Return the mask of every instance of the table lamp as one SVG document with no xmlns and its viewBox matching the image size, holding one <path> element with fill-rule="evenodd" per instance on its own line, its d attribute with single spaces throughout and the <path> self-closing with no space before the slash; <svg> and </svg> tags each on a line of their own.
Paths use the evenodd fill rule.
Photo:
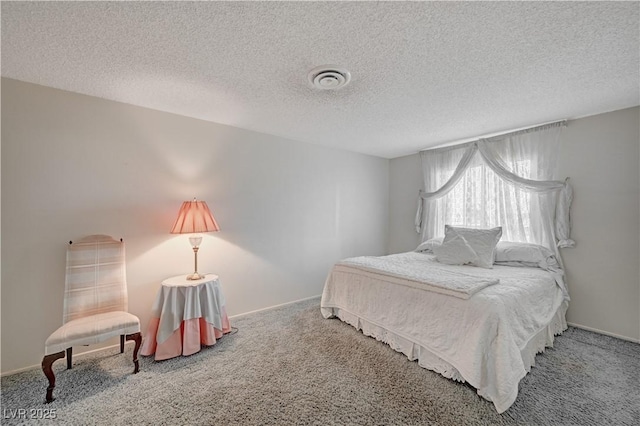
<svg viewBox="0 0 640 426">
<path fill-rule="evenodd" d="M 197 268 L 197 254 L 203 237 L 197 233 L 212 232 L 219 231 L 219 227 L 211 213 L 205 201 L 196 201 L 195 197 L 193 201 L 184 201 L 171 231 L 172 234 L 195 234 L 188 238 L 193 248 L 195 264 L 194 269 L 194 273 L 187 276 L 187 280 L 198 280 L 204 278 L 204 275 L 199 274 Z"/>
</svg>

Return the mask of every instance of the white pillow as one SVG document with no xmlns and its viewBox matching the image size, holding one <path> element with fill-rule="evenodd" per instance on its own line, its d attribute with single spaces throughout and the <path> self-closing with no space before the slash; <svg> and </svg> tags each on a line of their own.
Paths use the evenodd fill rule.
<svg viewBox="0 0 640 426">
<path fill-rule="evenodd" d="M 428 240 L 423 242 L 417 247 L 415 251 L 418 252 L 428 253 L 433 252 L 433 248 L 442 244 L 443 238 L 444 237 L 439 237 L 437 238 L 430 239 Z"/>
<path fill-rule="evenodd" d="M 445 225 L 445 235 L 443 245 L 457 236 L 463 237 L 471 248 L 477 254 L 477 260 L 470 263 L 474 265 L 485 268 L 492 268 L 495 256 L 495 248 L 502 234 L 502 228 L 498 227 L 490 229 L 480 229 L 456 227 Z"/>
<path fill-rule="evenodd" d="M 505 241 L 502 241 L 497 244 L 495 262 L 512 266 L 522 266 L 539 267 L 546 270 L 559 270 L 560 268 L 555 253 L 548 248 L 537 244 Z"/>
<path fill-rule="evenodd" d="M 433 252 L 438 262 L 454 265 L 462 265 L 477 262 L 478 258 L 475 251 L 470 246 L 464 238 L 460 236 L 456 236 L 448 241 L 434 247 L 433 248 Z"/>
</svg>

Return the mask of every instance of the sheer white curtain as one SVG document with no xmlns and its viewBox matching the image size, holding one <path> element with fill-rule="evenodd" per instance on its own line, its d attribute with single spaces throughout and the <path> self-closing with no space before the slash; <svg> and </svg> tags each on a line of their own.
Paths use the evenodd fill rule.
<svg viewBox="0 0 640 426">
<path fill-rule="evenodd" d="M 570 236 L 569 208 L 572 195 L 568 182 L 554 180 L 559 147 L 558 138 L 565 122 L 560 122 L 490 139 L 483 139 L 462 145 L 425 151 L 421 152 L 425 190 L 421 194 L 416 220 L 416 230 L 422 233 L 423 240 L 444 234 L 444 224 L 483 228 L 503 226 L 503 240 L 537 243 L 552 248 L 574 246 Z"/>
<path fill-rule="evenodd" d="M 477 145 L 473 143 L 465 144 L 428 151 L 430 155 L 425 155 L 421 152 L 422 167 L 424 182 L 424 188 L 418 201 L 418 211 L 416 215 L 416 229 L 417 233 L 423 232 L 423 240 L 426 235 L 436 236 L 428 231 L 437 228 L 439 218 L 432 213 L 437 206 L 434 202 L 452 190 L 462 177 L 477 151 Z"/>
</svg>

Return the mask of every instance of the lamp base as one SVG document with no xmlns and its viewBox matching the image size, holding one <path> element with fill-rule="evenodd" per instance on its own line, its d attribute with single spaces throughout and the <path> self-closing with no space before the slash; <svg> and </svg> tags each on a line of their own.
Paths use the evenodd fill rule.
<svg viewBox="0 0 640 426">
<path fill-rule="evenodd" d="M 186 279 L 189 280 L 199 280 L 205 278 L 205 275 L 194 272 L 194 273 L 187 276 Z"/>
</svg>

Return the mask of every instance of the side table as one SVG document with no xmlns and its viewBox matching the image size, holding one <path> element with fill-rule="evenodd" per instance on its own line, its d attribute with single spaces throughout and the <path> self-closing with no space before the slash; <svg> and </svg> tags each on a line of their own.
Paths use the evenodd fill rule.
<svg viewBox="0 0 640 426">
<path fill-rule="evenodd" d="M 155 360 L 163 360 L 179 356 L 191 355 L 200 351 L 202 345 L 214 345 L 218 339 L 232 330 L 226 311 L 224 298 L 218 276 L 213 274 L 206 274 L 204 278 L 199 280 L 186 280 L 186 274 L 170 278 L 163 281 L 152 308 L 152 317 L 141 350 L 141 355 L 148 356 L 155 354 Z"/>
</svg>

